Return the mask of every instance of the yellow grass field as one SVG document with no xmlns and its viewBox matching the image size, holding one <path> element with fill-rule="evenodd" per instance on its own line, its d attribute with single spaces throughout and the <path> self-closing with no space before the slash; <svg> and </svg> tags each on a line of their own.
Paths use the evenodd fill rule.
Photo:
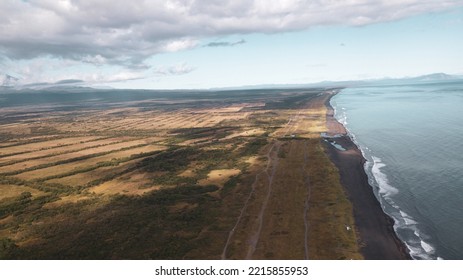
<svg viewBox="0 0 463 280">
<path fill-rule="evenodd" d="M 128 141 L 123 139 L 119 139 L 116 143 L 93 148 L 86 149 L 75 152 L 70 153 L 66 153 L 55 156 L 46 157 L 35 160 L 31 160 L 10 165 L 4 167 L 0 167 L 0 172 L 6 172 L 14 170 L 19 170 L 28 168 L 43 164 L 51 163 L 90 155 L 107 152 L 114 151 L 124 148 L 132 147 L 149 143 L 151 139 L 145 139 Z M 137 149 L 135 153 L 140 153 Z M 121 154 L 125 155 L 128 153 L 123 153 Z M 116 157 L 120 157 L 117 154 Z"/>
<path fill-rule="evenodd" d="M 147 192 L 160 189 L 161 186 L 152 185 L 150 178 L 146 174 L 135 172 L 121 177 L 114 180 L 109 181 L 97 186 L 90 188 L 89 191 L 91 193 L 111 195 L 114 194 L 137 195 L 140 195 Z"/>
<path fill-rule="evenodd" d="M 118 159 L 141 153 L 161 150 L 166 148 L 164 146 L 154 145 L 146 145 L 148 146 L 139 147 L 122 151 L 113 152 L 102 156 L 93 157 L 88 159 L 70 163 L 62 164 L 46 168 L 31 171 L 22 173 L 15 176 L 21 179 L 29 180 L 33 179 L 37 179 L 45 177 L 69 172 L 87 167 L 90 167 L 101 162 L 110 161 L 114 159 Z M 130 144 L 123 143 L 111 145 L 113 147 L 104 147 L 98 148 L 98 151 L 110 151 L 117 148 L 129 148 L 137 145 L 147 143 L 142 140 L 137 140 L 135 141 L 130 141 Z"/>
<path fill-rule="evenodd" d="M 208 174 L 206 179 L 203 179 L 198 182 L 199 185 L 216 185 L 222 187 L 229 180 L 231 176 L 236 176 L 242 171 L 238 169 L 219 169 L 217 170 L 213 170 Z"/>
<path fill-rule="evenodd" d="M 121 140 L 116 139 L 109 139 L 95 140 L 91 140 L 83 143 L 79 142 L 63 147 L 59 147 L 41 150 L 33 152 L 28 152 L 6 157 L 0 158 L 0 164 L 10 162 L 17 160 L 23 160 L 28 159 L 50 155 L 57 153 L 66 153 L 66 152 L 80 149 L 84 149 L 90 147 L 102 145 L 107 145 Z"/>
<path fill-rule="evenodd" d="M 40 111 L 34 107 L 0 108 L 0 116 L 11 117 L 11 123 L 0 121 L 0 240 L 6 249 L 5 258 L 66 259 L 277 259 L 360 258 L 355 231 L 345 233 L 345 223 L 353 226 L 352 209 L 336 176 L 336 170 L 323 152 L 319 134 L 326 131 L 326 94 L 321 90 L 295 90 L 190 93 L 186 92 L 150 93 L 142 92 L 143 100 L 131 99 L 88 106 Z"/>
<path fill-rule="evenodd" d="M 13 153 L 33 151 L 48 148 L 56 147 L 64 145 L 76 144 L 82 141 L 87 141 L 97 138 L 95 137 L 72 137 L 68 138 L 64 138 L 60 139 L 41 142 L 15 146 L 11 147 L 1 148 L 0 151 L 0 155 L 4 155 Z"/>
<path fill-rule="evenodd" d="M 45 194 L 42 192 L 33 188 L 27 187 L 26 186 L 8 185 L 0 184 L 0 200 L 8 198 L 12 198 L 17 197 L 21 195 L 21 193 L 27 192 L 31 193 L 32 197 L 37 197 Z"/>
<path fill-rule="evenodd" d="M 100 167 L 94 170 L 60 178 L 48 180 L 46 182 L 62 184 L 63 185 L 74 186 L 72 187 L 85 185 L 93 181 L 104 177 L 111 174 L 119 173 L 123 171 L 129 167 L 132 166 L 142 159 L 138 159 L 136 160 L 132 160 L 121 164 L 117 166 Z"/>
</svg>

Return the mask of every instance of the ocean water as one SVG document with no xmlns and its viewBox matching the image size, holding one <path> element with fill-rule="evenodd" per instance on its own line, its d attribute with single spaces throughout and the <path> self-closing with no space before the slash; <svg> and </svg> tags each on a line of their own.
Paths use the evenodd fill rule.
<svg viewBox="0 0 463 280">
<path fill-rule="evenodd" d="M 367 160 L 365 167 L 371 185 L 385 212 L 394 218 L 396 231 L 400 239 L 404 241 L 414 259 L 463 259 L 463 81 L 453 81 L 410 85 L 376 86 L 349 88 L 343 90 L 330 101 L 336 112 L 336 118 L 345 125 L 351 136 L 360 148 Z"/>
</svg>

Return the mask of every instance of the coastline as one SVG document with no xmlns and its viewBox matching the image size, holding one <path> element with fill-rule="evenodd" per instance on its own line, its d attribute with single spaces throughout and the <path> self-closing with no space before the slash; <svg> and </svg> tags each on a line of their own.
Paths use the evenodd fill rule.
<svg viewBox="0 0 463 280">
<path fill-rule="evenodd" d="M 334 109 L 330 103 L 331 98 L 340 91 L 331 94 L 326 100 L 325 105 L 327 109 L 326 124 L 328 130 L 324 139 L 325 150 L 331 160 L 339 170 L 341 181 L 347 195 L 353 206 L 353 211 L 356 228 L 359 235 L 360 253 L 368 260 L 400 260 L 411 259 L 408 248 L 398 237 L 393 229 L 394 223 L 393 219 L 384 212 L 368 181 L 368 177 L 364 169 L 364 165 L 366 161 L 358 147 L 351 139 L 343 125 L 337 121 L 334 115 Z M 335 141 L 342 149 L 337 148 L 331 143 Z"/>
</svg>

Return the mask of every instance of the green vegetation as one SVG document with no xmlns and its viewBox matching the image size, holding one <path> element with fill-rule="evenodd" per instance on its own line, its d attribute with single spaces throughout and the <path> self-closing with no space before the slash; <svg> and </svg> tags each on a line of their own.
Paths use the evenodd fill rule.
<svg viewBox="0 0 463 280">
<path fill-rule="evenodd" d="M 166 151 L 154 157 L 149 157 L 144 159 L 139 163 L 139 167 L 143 169 L 148 172 L 160 171 L 173 172 L 180 170 L 185 168 L 193 158 L 199 156 L 195 148 L 170 148 Z"/>
<path fill-rule="evenodd" d="M 153 151 L 149 152 L 134 154 L 128 157 L 116 158 L 109 160 L 111 161 L 106 161 L 100 162 L 94 165 L 85 167 L 67 172 L 49 176 L 43 177 L 35 181 L 44 181 L 71 176 L 76 174 L 88 172 L 102 167 L 117 166 L 122 163 L 127 162 L 132 160 L 146 157 L 158 154 L 163 151 Z M 129 169 L 123 173 L 126 173 L 135 170 L 137 167 Z M 97 182 L 102 182 L 105 180 L 99 179 L 103 181 L 94 181 Z"/>
<path fill-rule="evenodd" d="M 237 176 L 232 176 L 224 185 L 220 192 L 220 193 L 222 197 L 230 193 L 237 185 L 237 184 L 241 182 L 239 175 Z"/>
<path fill-rule="evenodd" d="M 66 150 L 65 151 L 49 153 L 41 156 L 32 157 L 15 160 L 7 161 L 9 162 L 0 163 L 0 167 L 5 166 L 12 165 L 17 163 L 46 158 L 59 155 L 73 153 L 93 148 L 96 148 L 116 144 L 131 141 L 135 139 L 129 139 L 127 140 L 119 141 L 110 143 L 94 145 L 93 146 L 83 147 L 78 149 Z M 0 159 L 2 157 L 13 156 L 22 154 L 26 154 L 32 152 L 61 148 L 75 145 L 75 143 L 70 144 L 65 144 L 57 146 L 49 147 L 45 147 L 37 150 L 31 151 L 25 151 L 8 154 L 0 155 Z M 112 137 L 102 137 L 104 138 L 99 138 L 87 141 L 79 141 L 80 144 L 84 143 L 93 142 L 110 138 Z"/>
<path fill-rule="evenodd" d="M 355 230 L 347 231 L 345 225 L 354 225 L 352 205 L 348 199 L 341 184 L 338 171 L 325 152 L 320 139 L 312 139 L 309 146 L 308 161 L 317 163 L 308 166 L 312 188 L 310 199 L 311 211 L 309 211 L 309 219 L 312 221 L 309 233 L 309 240 L 312 245 L 310 252 L 310 259 L 361 259 Z"/>
<path fill-rule="evenodd" d="M 119 149 L 96 153 L 77 157 L 67 159 L 54 162 L 51 162 L 19 170 L 8 172 L 1 173 L 0 175 L 9 176 L 15 175 L 26 172 L 35 170 L 42 169 L 53 166 L 59 165 L 81 161 L 92 158 L 105 155 L 112 153 L 117 152 L 128 150 L 145 146 L 149 145 L 147 144 L 139 144 L 134 146 L 124 147 Z"/>
<path fill-rule="evenodd" d="M 155 185 L 177 186 L 191 184 L 196 184 L 198 180 L 198 177 L 187 177 L 177 176 L 169 174 L 164 174 L 162 175 L 156 176 L 152 179 L 152 183 Z"/>
<path fill-rule="evenodd" d="M 56 175 L 44 176 L 40 179 L 28 181 L 19 179 L 7 174 L 0 175 L 0 183 L 29 186 L 47 192 L 46 196 L 35 198 L 29 193 L 24 193 L 20 196 L 2 201 L 0 205 L 0 219 L 11 216 L 11 220 L 0 226 L 0 230 L 19 231 L 28 228 L 27 233 L 19 240 L 3 239 L 1 257 L 9 259 L 16 258 L 36 258 L 40 259 L 69 258 L 88 259 L 131 258 L 176 259 L 196 255 L 205 251 L 200 249 L 210 243 L 208 236 L 220 244 L 221 238 L 217 239 L 215 229 L 227 230 L 228 226 L 222 229 L 219 225 L 234 221 L 218 217 L 225 214 L 222 199 L 233 194 L 234 189 L 241 180 L 238 175 L 231 177 L 220 191 L 220 197 L 210 195 L 220 190 L 216 185 L 202 186 L 195 185 L 199 179 L 204 179 L 211 170 L 219 168 L 246 168 L 247 164 L 240 161 L 240 157 L 257 154 L 261 148 L 267 144 L 265 138 L 241 137 L 231 141 L 232 148 L 226 148 L 229 143 L 206 143 L 189 147 L 173 145 L 168 150 L 136 154 L 127 157 L 114 159 Z M 152 174 L 152 184 L 174 186 L 140 196 L 115 195 L 104 200 L 87 192 L 88 199 L 71 203 L 64 203 L 51 207 L 43 207 L 48 203 L 58 201 L 63 198 L 84 193 L 87 188 L 118 178 L 133 171 L 138 171 Z M 110 173 L 83 186 L 72 187 L 45 181 L 91 171 L 103 167 L 115 166 L 138 158 L 143 159 L 119 172 Z M 188 169 L 192 164 L 196 166 L 193 177 L 184 177 L 175 175 Z M 87 159 L 87 155 L 65 161 L 49 163 L 45 166 L 53 166 Z M 25 247 L 15 244 L 35 236 L 41 238 Z M 204 130 L 200 133 L 209 133 L 213 130 Z M 145 235 L 154 237 L 147 241 Z"/>
<path fill-rule="evenodd" d="M 0 259 L 219 259 L 229 234 L 241 212 L 248 227 L 237 231 L 227 256 L 240 255 L 238 244 L 249 244 L 248 239 L 242 237 L 254 226 L 252 218 L 258 216 L 267 192 L 265 185 L 270 176 L 275 176 L 275 186 L 265 216 L 275 220 L 262 226 L 262 233 L 286 241 L 283 236 L 301 237 L 301 199 L 305 198 L 307 188 L 297 179 L 301 172 L 300 150 L 290 148 L 292 144 L 300 145 L 306 139 L 300 138 L 276 139 L 270 135 L 280 135 L 294 109 L 302 108 L 321 91 L 317 89 L 310 90 L 293 89 L 275 90 L 261 90 L 186 92 L 147 92 L 143 91 L 105 92 L 97 97 L 104 103 L 89 107 L 82 105 L 57 107 L 51 112 L 3 112 L 2 123 L 9 124 L 8 130 L 0 128 L 0 166 L 5 171 L 0 176 L 2 188 L 19 188 L 0 199 Z M 313 149 L 308 161 L 320 163 L 309 168 L 310 180 L 315 184 L 311 208 L 317 216 L 311 217 L 311 234 L 320 244 L 310 244 L 317 256 L 330 256 L 316 250 L 327 246 L 351 252 L 352 237 L 326 232 L 326 228 L 337 231 L 335 224 L 342 220 L 349 209 L 340 191 L 335 172 L 329 165 L 315 140 L 308 140 Z M 75 147 L 65 139 L 84 136 L 93 139 L 79 142 L 84 143 L 112 138 L 108 144 L 88 144 Z M 142 148 L 154 143 L 153 136 L 157 144 L 166 146 L 165 150 L 152 151 Z M 91 149 L 126 142 L 125 146 L 117 150 Z M 294 253 L 302 248 L 299 243 L 292 241 L 289 257 L 300 256 Z M 278 153 L 267 153 L 274 143 L 282 144 Z M 272 226 L 283 227 L 288 219 L 293 222 L 290 228 L 274 230 Z M 279 253 L 268 250 L 262 256 L 273 259 Z M 67 97 L 77 101 L 88 93 L 84 93 Z M 128 146 L 132 140 L 144 140 L 143 144 Z M 274 166 L 281 168 L 273 173 L 266 169 Z M 267 239 L 264 243 L 276 245 L 275 239 Z M 111 153 L 128 151 L 112 158 Z M 248 202 L 248 208 L 242 213 L 243 206 Z M 90 93 L 89 98 L 94 99 L 96 94 Z M 60 140 L 50 144 L 48 140 Z"/>
<path fill-rule="evenodd" d="M 312 89 L 310 90 L 304 90 L 291 95 L 285 96 L 286 97 L 279 100 L 270 101 L 266 103 L 265 109 L 296 109 L 300 108 L 309 102 L 313 98 L 320 94 L 321 89 Z"/>
<path fill-rule="evenodd" d="M 114 196 L 110 203 L 93 211 L 89 211 L 94 201 L 63 205 L 58 209 L 40 209 L 36 216 L 49 218 L 47 223 L 30 226 L 31 230 L 43 238 L 47 242 L 40 242 L 25 248 L 16 248 L 13 243 L 6 241 L 4 246 L 8 248 L 6 257 L 50 259 L 148 259 L 179 259 L 190 251 L 202 245 L 197 241 L 202 230 L 215 222 L 219 213 L 218 209 L 220 202 L 208 194 L 217 190 L 217 186 L 193 186 L 195 185 L 161 190 L 140 197 Z M 16 215 L 18 219 L 28 220 L 28 212 L 24 211 Z M 180 203 L 187 205 L 194 205 L 194 207 L 174 209 Z M 64 216 L 68 218 L 52 222 L 53 217 Z"/>
<path fill-rule="evenodd" d="M 30 192 L 23 192 L 19 197 L 11 199 L 3 199 L 0 203 L 0 219 L 11 213 L 21 210 L 26 207 L 32 199 L 31 198 L 32 196 Z"/>
<path fill-rule="evenodd" d="M 15 243 L 14 241 L 9 238 L 4 238 L 0 239 L 0 260 L 3 260 L 14 259 L 18 257 L 18 247 Z"/>
<path fill-rule="evenodd" d="M 245 144 L 245 145 L 239 152 L 240 155 L 243 156 L 248 156 L 253 155 L 258 153 L 262 147 L 268 144 L 268 141 L 266 136 L 261 136 L 263 137 L 258 137 L 249 141 L 249 142 Z"/>
<path fill-rule="evenodd" d="M 236 128 L 234 127 L 226 127 L 220 126 L 222 127 L 213 127 L 193 128 L 189 128 L 177 129 L 170 132 L 172 133 L 181 135 L 180 137 L 186 140 L 187 139 L 194 139 L 211 137 L 215 139 L 220 139 L 225 137 L 233 132 Z"/>
</svg>

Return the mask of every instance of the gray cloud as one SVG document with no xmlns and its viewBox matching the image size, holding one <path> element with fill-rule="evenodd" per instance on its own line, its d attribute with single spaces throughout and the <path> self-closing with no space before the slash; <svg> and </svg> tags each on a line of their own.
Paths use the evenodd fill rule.
<svg viewBox="0 0 463 280">
<path fill-rule="evenodd" d="M 64 79 L 66 80 L 61 80 L 56 82 L 55 84 L 79 84 L 84 82 L 83 80 L 77 79 Z"/>
<path fill-rule="evenodd" d="M 77 0 L 31 0 L 27 1 L 3 0 L 0 3 L 0 60 L 5 57 L 11 60 L 29 59 L 39 57 L 53 57 L 74 60 L 97 65 L 112 64 L 137 69 L 147 69 L 146 59 L 158 53 L 171 52 L 197 47 L 200 41 L 206 38 L 249 33 L 274 33 L 301 30 L 314 26 L 338 24 L 356 26 L 395 20 L 419 14 L 449 9 L 463 4 L 463 0 L 386 0 L 361 0 L 343 1 L 321 0 L 317 1 L 309 0 L 266 1 L 262 0 L 210 0 L 206 1 L 192 0 L 158 0 L 146 1 L 104 0 L 95 1 Z M 231 46 L 233 42 L 212 42 L 207 46 Z"/>
<path fill-rule="evenodd" d="M 0 86 L 6 86 L 6 87 L 15 85 L 18 81 L 19 79 L 13 76 L 6 74 L 0 74 L 1 81 Z"/>
<path fill-rule="evenodd" d="M 229 47 L 238 45 L 246 43 L 246 41 L 242 39 L 241 40 L 234 42 L 228 42 L 222 41 L 207 43 L 209 44 L 204 45 L 204 47 Z"/>
</svg>

